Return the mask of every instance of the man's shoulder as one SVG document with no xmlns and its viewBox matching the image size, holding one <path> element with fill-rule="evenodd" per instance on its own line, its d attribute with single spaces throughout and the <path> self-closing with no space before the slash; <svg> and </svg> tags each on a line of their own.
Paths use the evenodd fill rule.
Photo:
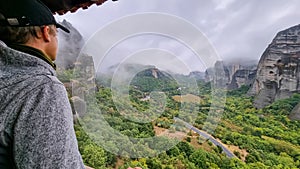
<svg viewBox="0 0 300 169">
<path fill-rule="evenodd" d="M 20 77 L 7 78 L 5 83 L 2 84 L 0 81 L 1 90 L 0 88 L 0 96 L 3 95 L 7 95 L 7 97 L 16 98 L 20 98 L 32 95 L 38 94 L 38 91 L 44 91 L 50 94 L 52 93 L 53 94 L 59 92 L 63 93 L 65 92 L 65 88 L 62 82 L 55 76 L 44 74 L 33 74 L 31 75 L 27 75 Z"/>
<path fill-rule="evenodd" d="M 51 85 L 49 86 L 56 85 L 63 86 L 64 84 L 55 76 L 47 74 L 32 74 L 30 75 L 25 75 L 27 76 L 23 79 L 19 79 L 21 80 L 21 82 L 20 84 L 25 86 L 29 85 L 37 87 L 42 85 Z"/>
<path fill-rule="evenodd" d="M 31 74 L 45 74 L 56 75 L 55 69 L 49 64 L 42 59 L 38 57 L 31 54 L 27 53 L 11 48 L 2 43 L 1 41 L 0 46 L 0 67 L 1 73 L 14 74 L 24 74 L 22 75 Z"/>
<path fill-rule="evenodd" d="M 57 84 L 60 85 L 64 85 L 56 76 L 50 75 L 41 75 L 41 78 L 45 78 L 45 80 L 49 81 L 49 83 Z"/>
<path fill-rule="evenodd" d="M 27 79 L 24 83 L 25 85 L 27 82 L 27 85 L 30 84 L 30 86 L 35 86 L 36 89 L 48 88 L 50 90 L 55 90 L 64 91 L 65 89 L 64 85 L 56 76 L 44 74 L 41 74 Z"/>
</svg>

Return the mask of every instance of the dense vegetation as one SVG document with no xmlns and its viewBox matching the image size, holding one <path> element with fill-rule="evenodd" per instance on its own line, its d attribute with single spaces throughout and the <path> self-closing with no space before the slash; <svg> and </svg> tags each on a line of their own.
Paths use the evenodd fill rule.
<svg viewBox="0 0 300 169">
<path fill-rule="evenodd" d="M 205 83 L 201 81 L 197 81 L 198 89 L 191 87 L 183 88 L 179 91 L 177 86 L 172 79 L 166 80 L 168 78 L 154 79 L 147 75 L 139 75 L 139 78 L 134 79 L 129 90 L 130 99 L 123 103 L 115 103 L 112 97 L 112 92 L 110 88 L 102 84 L 97 84 L 97 91 L 94 97 L 97 99 L 88 102 L 88 112 L 98 112 L 101 109 L 101 117 L 96 113 L 91 116 L 81 119 L 86 123 L 91 123 L 91 126 L 81 126 L 79 122 L 75 126 L 80 151 L 86 164 L 96 169 L 105 168 L 115 168 L 126 169 L 129 167 L 141 167 L 144 169 L 171 169 L 175 168 L 182 169 L 186 168 L 191 169 L 205 169 L 214 168 L 227 169 L 241 168 L 250 169 L 254 168 L 261 169 L 267 168 L 278 169 L 300 168 L 300 122 L 288 120 L 288 115 L 296 104 L 300 102 L 300 94 L 295 94 L 291 98 L 277 101 L 271 105 L 259 110 L 255 109 L 252 104 L 253 98 L 246 95 L 248 89 L 245 85 L 239 89 L 227 92 L 226 102 L 221 120 L 212 135 L 220 140 L 229 147 L 234 147 L 233 152 L 237 158 L 228 158 L 224 153 L 220 147 L 215 146 L 209 141 L 197 136 L 194 132 L 189 132 L 185 138 L 169 150 L 150 158 L 127 158 L 126 153 L 132 152 L 139 153 L 142 157 L 144 152 L 153 153 L 155 149 L 147 142 L 147 146 L 141 146 L 146 143 L 142 141 L 139 149 L 131 149 L 126 152 L 117 148 L 123 144 L 130 148 L 134 140 L 120 140 L 120 145 L 111 142 L 110 150 L 126 156 L 117 156 L 107 151 L 97 143 L 97 136 L 87 134 L 85 129 L 92 130 L 109 135 L 109 131 L 98 131 L 96 118 L 103 118 L 113 129 L 130 138 L 147 138 L 155 136 L 156 130 L 165 128 L 174 133 L 185 131 L 182 127 L 174 125 L 174 117 L 178 117 L 180 113 L 182 106 L 191 111 L 186 114 L 185 121 L 194 121 L 194 126 L 200 129 L 204 126 L 207 121 L 211 103 L 211 87 L 209 83 Z M 128 110 L 134 114 L 140 112 L 147 113 L 151 106 L 151 100 L 141 100 L 150 94 L 148 92 L 159 89 L 163 89 L 166 100 L 164 111 L 152 121 L 147 123 L 136 122 L 124 117 L 122 113 L 116 105 L 132 105 Z M 199 102 L 178 102 L 172 97 L 179 94 L 192 94 L 199 97 Z M 72 73 L 68 72 L 61 76 L 67 79 L 72 77 Z M 111 140 L 103 138 L 105 143 L 118 138 L 110 136 Z M 171 138 L 162 138 L 162 144 L 166 140 L 173 142 Z M 196 114 L 196 117 L 192 117 L 188 118 L 189 114 Z"/>
</svg>

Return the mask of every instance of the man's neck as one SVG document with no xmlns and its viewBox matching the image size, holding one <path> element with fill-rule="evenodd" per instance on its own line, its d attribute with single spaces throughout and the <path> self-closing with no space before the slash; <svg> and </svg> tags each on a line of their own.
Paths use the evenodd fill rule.
<svg viewBox="0 0 300 169">
<path fill-rule="evenodd" d="M 56 65 L 55 64 L 45 53 L 38 49 L 31 46 L 26 45 L 22 44 L 7 44 L 10 48 L 26 53 L 34 56 L 41 59 L 49 64 L 55 69 L 56 69 Z"/>
</svg>

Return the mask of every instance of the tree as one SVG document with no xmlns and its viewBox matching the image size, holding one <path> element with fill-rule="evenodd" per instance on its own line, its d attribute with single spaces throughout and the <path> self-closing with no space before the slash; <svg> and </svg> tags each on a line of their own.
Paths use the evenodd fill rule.
<svg viewBox="0 0 300 169">
<path fill-rule="evenodd" d="M 88 144 L 90 145 L 85 146 L 82 155 L 83 161 L 84 161 L 86 165 L 90 166 L 96 169 L 101 169 L 105 167 L 106 157 L 106 155 L 103 149 L 98 146 L 93 144 Z"/>
<path fill-rule="evenodd" d="M 181 142 L 176 145 L 182 154 L 183 153 L 185 156 L 185 157 L 189 157 L 194 151 L 194 149 L 189 143 L 185 142 Z"/>
<path fill-rule="evenodd" d="M 162 169 L 162 164 L 161 163 L 158 159 L 154 158 L 152 159 L 148 159 L 147 158 L 146 163 L 149 169 Z"/>
<path fill-rule="evenodd" d="M 174 157 L 178 156 L 180 153 L 180 152 L 177 146 L 175 146 L 166 152 L 169 156 Z"/>
<path fill-rule="evenodd" d="M 191 162 L 192 162 L 198 167 L 202 169 L 205 169 L 209 167 L 208 164 L 208 162 L 206 156 L 206 152 L 204 150 L 200 149 L 196 151 L 189 157 L 189 158 Z"/>
</svg>

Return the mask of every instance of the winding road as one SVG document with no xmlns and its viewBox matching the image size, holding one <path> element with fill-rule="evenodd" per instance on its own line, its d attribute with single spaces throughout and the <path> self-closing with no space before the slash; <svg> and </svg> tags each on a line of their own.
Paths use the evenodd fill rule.
<svg viewBox="0 0 300 169">
<path fill-rule="evenodd" d="M 196 128 L 190 124 L 180 119 L 175 117 L 174 119 L 175 121 L 179 121 L 185 124 L 185 126 L 191 130 L 192 130 L 204 138 L 209 140 L 215 145 L 221 147 L 223 151 L 227 156 L 227 157 L 232 158 L 236 157 L 229 149 L 224 146 L 221 142 L 217 140 L 212 136 L 205 132 Z"/>
</svg>

